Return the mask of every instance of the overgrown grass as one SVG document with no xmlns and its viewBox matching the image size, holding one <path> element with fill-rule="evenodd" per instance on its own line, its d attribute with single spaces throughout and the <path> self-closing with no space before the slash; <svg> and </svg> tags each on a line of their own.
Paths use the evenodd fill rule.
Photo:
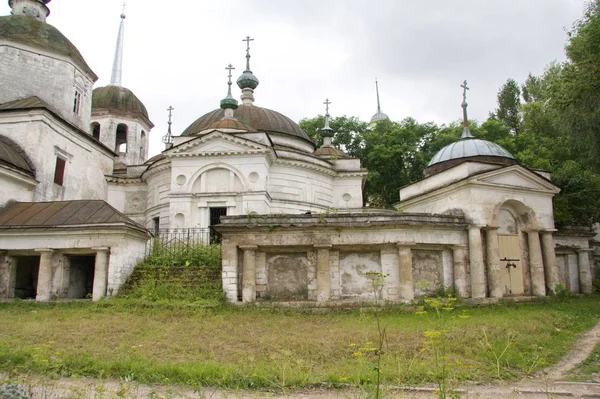
<svg viewBox="0 0 600 399">
<path fill-rule="evenodd" d="M 143 304 L 147 302 L 200 304 L 212 306 L 222 304 L 224 299 L 223 295 L 221 273 L 221 247 L 217 245 L 208 246 L 188 247 L 172 247 L 170 251 L 164 251 L 156 250 L 154 254 L 137 266 L 122 288 L 117 297 L 117 301 L 123 301 L 125 305 L 138 304 Z"/>
<path fill-rule="evenodd" d="M 213 308 L 173 303 L 167 305 L 147 302 L 142 306 L 122 300 L 94 303 L 41 304 L 20 302 L 0 304 L 0 370 L 19 373 L 31 372 L 65 376 L 83 376 L 132 379 L 144 383 L 178 384 L 235 388 L 270 388 L 303 387 L 324 383 L 331 385 L 372 383 L 374 355 L 354 356 L 358 348 L 377 342 L 378 333 L 374 314 L 356 311 L 319 314 L 221 306 Z M 512 334 L 512 341 L 500 364 L 500 379 L 510 380 L 523 377 L 558 361 L 569 349 L 578 335 L 593 326 L 600 315 L 600 302 L 597 296 L 560 300 L 549 299 L 527 304 L 508 304 L 489 307 L 456 309 L 444 325 L 447 330 L 447 353 L 451 376 L 454 380 L 489 382 L 498 378 L 497 364 L 484 339 L 483 330 L 490 344 L 502 349 L 508 332 Z M 381 361 L 381 376 L 383 384 L 419 384 L 432 382 L 432 353 L 425 350 L 426 340 L 423 333 L 433 326 L 427 315 L 415 315 L 399 307 L 382 310 L 378 315 L 386 326 L 387 343 Z"/>
</svg>

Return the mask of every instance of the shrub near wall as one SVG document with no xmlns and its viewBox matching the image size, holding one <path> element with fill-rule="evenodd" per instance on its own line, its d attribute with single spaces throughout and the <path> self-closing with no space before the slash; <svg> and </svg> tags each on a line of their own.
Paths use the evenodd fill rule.
<svg viewBox="0 0 600 399">
<path fill-rule="evenodd" d="M 121 289 L 119 294 L 119 298 L 135 299 L 152 302 L 167 302 L 174 301 L 197 302 L 205 302 L 211 304 L 218 304 L 224 301 L 221 274 L 221 247 L 217 245 L 205 246 L 187 247 L 177 251 L 156 251 L 143 262 L 136 266 L 133 272 Z"/>
</svg>

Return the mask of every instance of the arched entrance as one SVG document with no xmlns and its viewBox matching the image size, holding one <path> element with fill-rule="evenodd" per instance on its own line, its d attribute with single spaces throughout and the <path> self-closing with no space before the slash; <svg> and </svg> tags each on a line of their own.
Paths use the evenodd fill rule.
<svg viewBox="0 0 600 399">
<path fill-rule="evenodd" d="M 502 208 L 498 214 L 498 236 L 500 264 L 502 269 L 502 279 L 505 296 L 516 295 L 522 295 L 524 292 L 524 283 L 522 261 L 522 253 L 520 245 L 520 236 L 517 219 L 510 209 Z"/>
</svg>

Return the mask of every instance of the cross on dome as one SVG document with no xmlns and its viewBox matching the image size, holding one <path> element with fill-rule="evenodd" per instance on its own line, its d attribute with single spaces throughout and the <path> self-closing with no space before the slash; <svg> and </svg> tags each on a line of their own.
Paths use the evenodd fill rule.
<svg viewBox="0 0 600 399">
<path fill-rule="evenodd" d="M 465 139 L 474 138 L 470 131 L 468 119 L 467 110 L 468 105 L 466 101 L 466 99 L 467 91 L 471 89 L 467 86 L 467 81 L 466 79 L 460 87 L 463 88 L 463 100 L 462 104 L 463 112 L 463 132 L 461 138 L 461 139 Z"/>
</svg>

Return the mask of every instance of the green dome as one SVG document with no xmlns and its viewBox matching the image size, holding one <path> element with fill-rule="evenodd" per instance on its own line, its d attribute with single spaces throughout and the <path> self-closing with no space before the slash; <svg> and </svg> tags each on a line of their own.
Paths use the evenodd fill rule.
<svg viewBox="0 0 600 399">
<path fill-rule="evenodd" d="M 136 97 L 131 90 L 118 86 L 105 86 L 93 90 L 92 101 L 92 111 L 100 110 L 101 109 L 119 113 L 128 113 L 143 117 L 148 120 L 148 113 L 146 108 L 142 102 Z"/>
<path fill-rule="evenodd" d="M 0 38 L 4 40 L 22 44 L 70 58 L 76 65 L 89 75 L 94 81 L 98 78 L 85 61 L 78 49 L 56 28 L 44 22 L 39 21 L 33 18 L 22 16 L 5 16 L 0 18 Z"/>
<path fill-rule="evenodd" d="M 243 89 L 247 88 L 256 89 L 259 84 L 259 82 L 258 78 L 254 75 L 253 75 L 251 71 L 247 70 L 238 78 L 236 84 L 237 82 L 238 87 L 243 90 Z"/>
</svg>

